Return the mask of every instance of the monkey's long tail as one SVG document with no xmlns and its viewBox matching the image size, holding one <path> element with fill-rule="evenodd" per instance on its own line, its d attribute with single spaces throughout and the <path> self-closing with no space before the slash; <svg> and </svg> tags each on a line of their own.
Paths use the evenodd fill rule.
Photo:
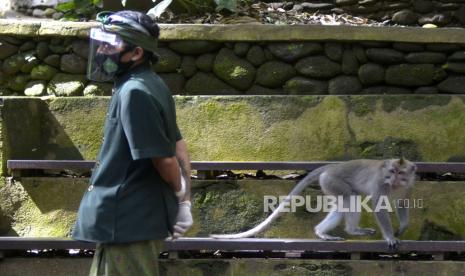
<svg viewBox="0 0 465 276">
<path fill-rule="evenodd" d="M 262 222 L 253 228 L 247 231 L 235 234 L 213 234 L 209 237 L 216 238 L 235 239 L 248 237 L 253 236 L 260 232 L 264 230 L 275 220 L 283 213 L 282 210 L 288 203 L 291 199 L 291 197 L 297 195 L 301 194 L 304 189 L 312 183 L 316 182 L 321 174 L 331 165 L 327 165 L 319 168 L 311 172 L 304 178 L 293 188 L 289 194 L 279 205 L 273 212 L 270 216 L 269 216 Z"/>
</svg>

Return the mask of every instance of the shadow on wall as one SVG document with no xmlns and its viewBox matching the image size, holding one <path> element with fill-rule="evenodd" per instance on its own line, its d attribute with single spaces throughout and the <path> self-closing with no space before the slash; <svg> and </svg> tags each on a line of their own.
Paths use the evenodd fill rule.
<svg viewBox="0 0 465 276">
<path fill-rule="evenodd" d="M 83 160 L 84 158 L 80 151 L 79 151 L 78 147 L 70 137 L 65 129 L 65 126 L 62 125 L 51 111 L 47 109 L 43 114 L 41 120 L 41 124 L 43 127 L 41 133 L 41 144 L 42 154 L 43 158 L 47 159 L 56 160 Z"/>
<path fill-rule="evenodd" d="M 5 165 L 7 160 L 14 159 L 30 159 L 34 160 L 45 159 L 61 159 L 80 160 L 84 159 L 79 150 L 55 116 L 49 109 L 47 103 L 39 99 L 29 99 L 19 98 L 5 100 L 2 113 L 3 119 L 3 150 L 4 154 L 3 163 Z M 6 165 L 4 167 L 4 174 L 6 170 Z"/>
<path fill-rule="evenodd" d="M 12 218 L 9 216 L 7 216 L 0 208 L 0 236 L 18 236 L 18 235 L 11 227 L 12 222 Z"/>
<path fill-rule="evenodd" d="M 84 178 L 43 177 L 24 177 L 16 184 L 21 184 L 29 199 L 33 202 L 34 206 L 40 214 L 49 215 L 53 213 L 67 212 L 74 213 L 78 210 L 81 199 L 86 190 L 87 190 L 89 178 L 83 177 Z"/>
</svg>

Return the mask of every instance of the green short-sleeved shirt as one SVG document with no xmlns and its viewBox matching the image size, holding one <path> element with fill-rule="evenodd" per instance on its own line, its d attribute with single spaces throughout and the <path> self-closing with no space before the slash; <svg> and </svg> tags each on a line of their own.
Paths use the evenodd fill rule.
<svg viewBox="0 0 465 276">
<path fill-rule="evenodd" d="M 90 184 L 81 202 L 75 227 L 73 231 L 73 239 L 104 243 L 119 243 L 166 238 L 172 230 L 178 209 L 177 199 L 172 189 L 162 179 L 154 167 L 151 158 L 156 157 L 169 157 L 175 155 L 176 142 L 182 138 L 176 123 L 175 105 L 171 93 L 161 79 L 153 72 L 148 64 L 143 64 L 120 77 L 115 83 L 115 91 L 110 103 L 104 129 L 104 138 L 97 161 L 90 180 Z"/>
</svg>

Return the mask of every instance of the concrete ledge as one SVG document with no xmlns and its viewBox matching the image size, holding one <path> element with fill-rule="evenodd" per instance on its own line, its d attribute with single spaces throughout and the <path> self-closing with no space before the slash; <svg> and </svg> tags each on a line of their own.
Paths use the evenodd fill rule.
<svg viewBox="0 0 465 276">
<path fill-rule="evenodd" d="M 89 29 L 98 23 L 76 22 L 67 22 L 51 21 L 29 20 L 20 20 L 4 19 L 0 19 L 0 35 L 29 36 L 55 36 L 59 35 L 64 36 L 68 36 L 87 37 Z"/>
<path fill-rule="evenodd" d="M 376 260 L 372 261 L 360 260 L 320 260 L 264 259 L 191 259 L 161 260 L 162 275 L 229 275 L 233 276 L 242 275 L 356 275 L 364 276 L 369 275 L 387 276 L 396 275 L 401 271 L 403 275 L 431 275 L 434 270 L 434 275 L 442 275 L 455 276 L 462 275 L 465 268 L 465 262 L 443 261 L 396 261 Z M 1 275 L 53 275 L 57 276 L 66 275 L 88 275 L 92 258 L 7 258 L 2 261 L 0 268 Z"/>
<path fill-rule="evenodd" d="M 356 26 L 333 26 L 311 25 L 261 25 L 249 24 L 227 25 L 173 24 L 161 24 L 161 40 L 197 40 L 220 41 L 312 41 L 323 40 L 346 41 L 380 41 L 426 43 L 465 43 L 465 28 L 449 28 L 427 29 L 411 27 L 378 27 Z M 0 19 L 0 35 L 39 36 L 65 36 L 88 37 L 88 29 L 98 24 L 94 22 L 66 22 L 52 21 Z"/>
</svg>

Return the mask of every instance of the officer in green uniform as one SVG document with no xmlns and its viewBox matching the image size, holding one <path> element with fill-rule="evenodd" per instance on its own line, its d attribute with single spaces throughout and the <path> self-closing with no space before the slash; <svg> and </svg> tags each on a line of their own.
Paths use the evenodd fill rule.
<svg viewBox="0 0 465 276">
<path fill-rule="evenodd" d="M 131 11 L 123 11 L 115 13 L 100 13 L 96 18 L 103 23 L 101 28 L 91 28 L 88 78 L 97 81 L 105 81 L 114 80 L 114 91 L 106 117 L 103 143 L 87 190 L 80 205 L 76 224 L 73 233 L 74 239 L 98 243 L 91 270 L 91 275 L 158 275 L 158 267 L 157 258 L 164 240 L 167 236 L 180 237 L 193 223 L 190 207 L 190 165 L 186 145 L 177 126 L 174 100 L 169 90 L 160 78 L 152 71 L 150 60 L 154 58 L 159 30 L 155 22 L 145 14 Z"/>
</svg>

